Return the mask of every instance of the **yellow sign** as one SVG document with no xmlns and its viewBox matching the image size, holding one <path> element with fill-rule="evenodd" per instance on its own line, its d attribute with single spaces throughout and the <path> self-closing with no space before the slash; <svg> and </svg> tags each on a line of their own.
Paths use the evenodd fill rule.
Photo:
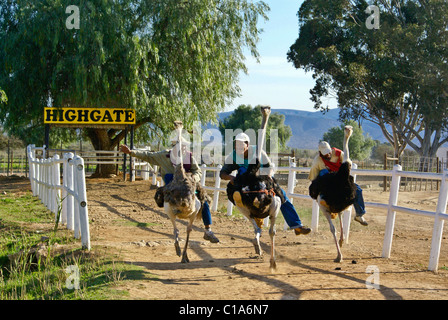
<svg viewBox="0 0 448 320">
<path fill-rule="evenodd" d="M 109 125 L 121 124 L 122 125 L 128 125 L 135 124 L 136 120 L 135 114 L 135 110 L 131 109 L 105 108 L 45 108 L 44 113 L 44 124 L 86 124 Z"/>
</svg>

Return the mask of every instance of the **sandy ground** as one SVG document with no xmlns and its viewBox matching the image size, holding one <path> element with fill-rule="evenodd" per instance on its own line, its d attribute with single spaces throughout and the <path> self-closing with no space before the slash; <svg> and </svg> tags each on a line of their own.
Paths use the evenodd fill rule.
<svg viewBox="0 0 448 320">
<path fill-rule="evenodd" d="M 118 251 L 123 261 L 145 267 L 140 279 L 125 282 L 124 287 L 134 299 L 251 299 L 258 300 L 325 299 L 372 299 L 376 300 L 425 299 L 448 299 L 448 244 L 445 236 L 442 241 L 442 248 L 438 273 L 427 271 L 432 233 L 433 219 L 397 213 L 391 259 L 381 258 L 386 216 L 385 210 L 369 209 L 366 217 L 370 223 L 368 228 L 352 221 L 349 242 L 342 247 L 344 259 L 342 263 L 335 263 L 336 249 L 327 222 L 320 218 L 319 230 L 308 235 L 296 236 L 292 230 L 283 230 L 283 221 L 277 226 L 276 247 L 278 271 L 271 273 L 269 267 L 270 239 L 266 228 L 262 237 L 264 254 L 261 258 L 256 255 L 252 244 L 253 230 L 250 224 L 238 214 L 228 218 L 224 212 L 213 213 L 213 230 L 220 240 L 219 244 L 213 244 L 203 239 L 203 224 L 200 220 L 196 222 L 191 237 L 189 253 L 190 263 L 183 264 L 175 253 L 171 222 L 162 210 L 156 206 L 153 197 L 155 191 L 147 181 L 125 182 L 118 179 L 87 179 L 92 242 L 94 246 L 106 246 Z M 438 195 L 437 191 L 427 192 L 401 192 L 399 205 L 435 211 Z M 389 194 L 381 191 L 365 190 L 365 201 L 387 203 Z M 311 207 L 311 200 L 294 201 L 295 207 Z M 181 238 L 186 236 L 186 221 L 180 221 Z M 219 208 L 225 208 L 226 195 L 221 194 Z M 306 226 L 311 224 L 311 216 L 301 218 Z"/>
<path fill-rule="evenodd" d="M 231 217 L 219 212 L 213 213 L 213 230 L 220 240 L 219 244 L 213 244 L 203 239 L 203 224 L 200 220 L 196 222 L 192 233 L 189 251 L 190 264 L 183 264 L 175 253 L 171 222 L 162 210 L 156 206 L 153 198 L 155 191 L 148 181 L 124 182 L 120 178 L 107 179 L 87 179 L 87 190 L 92 248 L 104 248 L 117 254 L 119 260 L 143 267 L 143 271 L 133 275 L 132 279 L 122 282 L 117 289 L 129 291 L 131 299 L 244 300 L 381 300 L 448 299 L 448 246 L 445 228 L 438 273 L 427 271 L 432 233 L 433 220 L 430 218 L 397 213 L 391 258 L 387 259 L 381 258 L 386 216 L 386 211 L 377 209 L 367 209 L 368 228 L 352 221 L 349 240 L 342 248 L 344 259 L 342 263 L 335 263 L 336 249 L 326 221 L 321 217 L 318 231 L 305 236 L 296 236 L 292 230 L 283 230 L 283 221 L 277 225 L 276 249 L 278 271 L 271 273 L 269 267 L 270 240 L 267 228 L 262 235 L 262 246 L 265 253 L 261 258 L 256 255 L 252 244 L 253 230 L 250 224 L 237 214 Z M 438 195 L 437 191 L 421 192 L 400 192 L 399 205 L 435 211 Z M 364 191 L 365 201 L 387 203 L 389 193 L 370 189 Z M 29 188 L 25 179 L 0 181 L 10 189 Z M 294 204 L 296 208 L 311 207 L 311 201 L 295 199 Z M 181 238 L 185 237 L 186 221 L 180 221 Z M 221 193 L 219 207 L 225 208 L 226 196 Z M 310 215 L 301 218 L 306 226 L 311 224 Z"/>
</svg>

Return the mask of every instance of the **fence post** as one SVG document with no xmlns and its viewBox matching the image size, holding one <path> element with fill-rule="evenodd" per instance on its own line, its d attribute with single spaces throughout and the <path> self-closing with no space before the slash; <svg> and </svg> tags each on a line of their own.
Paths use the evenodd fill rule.
<svg viewBox="0 0 448 320">
<path fill-rule="evenodd" d="M 80 222 L 79 207 L 80 209 L 79 202 L 78 185 L 77 172 L 76 165 L 76 161 L 75 161 L 78 156 L 75 156 L 72 161 L 70 161 L 72 165 L 73 174 L 72 179 L 73 177 L 73 186 L 74 196 L 75 194 L 73 201 L 74 215 L 73 219 L 74 229 L 74 236 L 76 239 L 80 239 L 81 235 L 80 230 Z"/>
<path fill-rule="evenodd" d="M 76 193 L 78 196 L 78 202 L 76 206 L 79 208 L 79 224 L 80 222 L 82 248 L 85 249 L 90 250 L 90 237 L 88 215 L 87 198 L 86 191 L 85 178 L 84 165 L 84 161 L 80 156 L 75 156 L 74 161 L 74 167 L 76 186 Z"/>
<path fill-rule="evenodd" d="M 316 200 L 313 199 L 312 202 L 312 211 L 311 224 L 311 228 L 313 232 L 317 232 L 318 231 L 319 221 L 319 206 Z"/>
<path fill-rule="evenodd" d="M 65 188 L 69 190 L 74 190 L 73 177 L 73 164 L 72 160 L 74 155 L 73 153 L 66 153 L 64 156 L 65 159 L 66 171 L 64 171 L 64 177 L 63 179 Z M 66 228 L 70 230 L 74 230 L 74 197 L 71 193 L 67 193 L 67 197 L 64 202 L 63 205 L 66 210 Z"/>
<path fill-rule="evenodd" d="M 41 193 L 42 191 L 42 197 L 44 205 L 48 208 L 49 207 L 48 202 L 48 189 L 49 191 L 48 185 L 48 181 L 47 177 L 48 175 L 47 164 L 48 160 L 46 159 L 41 159 L 42 173 L 41 171 L 42 179 L 39 180 L 43 182 L 42 187 L 43 187 Z"/>
<path fill-rule="evenodd" d="M 288 180 L 287 193 L 288 199 L 292 193 L 294 193 L 295 182 L 296 172 L 293 168 L 297 167 L 295 163 L 291 163 L 288 175 Z M 290 202 L 293 203 L 293 198 L 290 198 Z"/>
<path fill-rule="evenodd" d="M 397 164 L 393 167 L 391 183 L 390 186 L 390 191 L 388 211 L 386 222 L 385 233 L 383 244 L 383 248 L 382 255 L 383 258 L 390 258 L 391 249 L 393 237 L 395 219 L 396 213 L 391 206 L 396 206 L 398 201 L 398 195 L 400 184 L 401 177 L 399 173 L 403 168 Z"/>
<path fill-rule="evenodd" d="M 153 168 L 152 177 L 152 185 L 157 185 L 158 187 L 157 182 L 157 176 L 158 166 L 155 165 Z"/>
<path fill-rule="evenodd" d="M 62 202 L 61 192 L 59 188 L 61 184 L 60 177 L 60 169 L 59 156 L 60 155 L 56 154 L 53 159 L 54 159 L 54 162 L 52 166 L 53 176 L 53 183 L 54 191 L 53 189 L 54 199 L 54 208 L 55 218 L 57 218 L 58 211 L 59 209 L 59 205 L 63 203 Z M 61 221 L 61 217 L 59 217 L 59 221 Z"/>
<path fill-rule="evenodd" d="M 353 205 L 350 206 L 350 207 L 346 209 L 343 213 L 343 222 L 344 240 L 347 244 L 349 240 L 350 227 L 351 223 L 351 219 L 353 207 Z M 357 164 L 353 163 L 352 164 L 352 169 L 357 169 Z M 354 181 L 355 183 L 356 181 L 356 174 L 353 175 Z"/>
<path fill-rule="evenodd" d="M 214 190 L 213 199 L 212 211 L 216 212 L 218 208 L 219 192 L 218 190 Z M 220 175 L 220 171 L 222 167 L 222 165 L 218 165 L 218 169 L 215 174 L 215 188 L 220 188 L 220 184 L 221 180 Z"/>
<path fill-rule="evenodd" d="M 28 145 L 27 148 L 27 153 L 29 168 L 29 175 L 31 187 L 31 189 L 34 197 L 36 195 L 35 191 L 36 191 L 34 179 L 34 169 L 33 162 L 34 158 L 33 153 L 33 147 L 36 145 Z"/>
<path fill-rule="evenodd" d="M 35 164 L 37 170 L 36 179 L 37 177 L 36 183 L 37 195 L 40 199 L 43 204 L 43 196 L 42 194 L 44 187 L 41 182 L 44 180 L 42 180 L 43 166 L 43 159 L 36 159 L 36 163 Z"/>
<path fill-rule="evenodd" d="M 229 200 L 228 199 L 227 208 L 227 216 L 231 216 L 233 211 L 233 203 Z"/>
<path fill-rule="evenodd" d="M 448 176 L 448 171 L 444 168 L 440 188 L 438 202 L 436 210 L 432 238 L 430 256 L 428 270 L 437 272 L 440 253 L 441 243 L 444 224 L 444 220 L 440 218 L 440 214 L 446 213 L 447 200 L 448 190 L 448 185 L 446 180 Z"/>
<path fill-rule="evenodd" d="M 202 164 L 202 170 L 201 170 L 202 172 L 201 179 L 200 183 L 203 188 L 205 186 L 206 176 L 206 164 Z"/>
</svg>

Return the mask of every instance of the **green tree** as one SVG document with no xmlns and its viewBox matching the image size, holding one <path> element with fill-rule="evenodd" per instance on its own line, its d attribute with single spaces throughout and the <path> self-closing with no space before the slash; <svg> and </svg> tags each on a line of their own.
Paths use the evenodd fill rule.
<svg viewBox="0 0 448 320">
<path fill-rule="evenodd" d="M 254 108 L 250 105 L 240 105 L 234 112 L 225 119 L 219 123 L 219 129 L 222 135 L 225 136 L 225 129 L 231 129 L 233 130 L 240 129 L 244 131 L 248 129 L 253 129 L 256 133 L 261 126 L 262 117 L 259 105 Z M 269 118 L 266 133 L 266 150 L 268 150 L 271 145 L 270 134 L 272 129 L 277 129 L 278 139 L 278 150 L 281 151 L 287 149 L 286 145 L 292 134 L 290 126 L 286 126 L 284 123 L 285 116 L 278 113 L 272 112 Z M 252 140 L 251 144 L 255 144 Z"/>
<path fill-rule="evenodd" d="M 7 98 L 6 93 L 2 90 L 0 88 L 0 105 L 2 104 L 6 104 L 7 102 Z"/>
<path fill-rule="evenodd" d="M 291 47 L 287 55 L 296 68 L 303 68 L 307 71 L 312 71 L 317 83 L 311 91 L 311 98 L 317 109 L 326 109 L 322 102 L 326 96 L 336 96 L 341 110 L 341 119 L 368 119 L 378 124 L 389 142 L 394 146 L 395 156 L 399 156 L 408 144 L 421 155 L 433 156 L 440 145 L 448 141 L 446 133 L 447 125 L 447 94 L 445 90 L 448 71 L 446 61 L 448 54 L 448 33 L 446 27 L 446 21 L 448 17 L 448 2 L 439 0 L 419 1 L 415 0 L 401 1 L 383 1 L 345 0 L 332 1 L 316 0 L 305 0 L 298 13 L 300 30 L 299 37 Z M 365 11 L 369 4 L 376 5 L 380 11 L 380 29 L 368 29 L 366 23 L 370 13 Z"/>
<path fill-rule="evenodd" d="M 341 150 L 343 149 L 344 133 L 344 128 L 347 124 L 353 126 L 353 132 L 348 144 L 350 156 L 351 159 L 362 160 L 369 158 L 373 148 L 376 144 L 374 140 L 368 135 L 364 137 L 362 128 L 355 121 L 351 120 L 350 121 L 346 121 L 339 127 L 335 127 L 331 128 L 323 135 L 323 139 L 329 143 L 331 147 L 335 147 Z"/>
<path fill-rule="evenodd" d="M 28 143 L 43 141 L 43 108 L 48 105 L 59 107 L 118 107 L 135 108 L 137 115 L 137 128 L 146 123 L 152 124 L 150 133 L 153 138 L 164 136 L 170 131 L 174 120 L 182 120 L 188 129 L 195 120 L 205 123 L 216 120 L 216 114 L 239 94 L 238 79 L 240 70 L 246 72 L 243 50 L 247 48 L 258 59 L 257 44 L 261 30 L 257 26 L 259 17 L 267 19 L 266 12 L 270 9 L 263 1 L 255 2 L 247 0 L 119 0 L 103 1 L 31 0 L 26 1 L 2 0 L 0 6 L 0 86 L 7 92 L 9 100 L 7 107 L 0 110 L 0 120 L 7 131 L 21 137 Z M 124 136 L 124 130 L 91 128 L 86 133 L 96 150 L 113 150 Z M 66 7 L 74 4 L 80 8 L 80 29 L 66 29 Z M 100 169 L 102 173 L 114 172 L 112 167 Z"/>
</svg>

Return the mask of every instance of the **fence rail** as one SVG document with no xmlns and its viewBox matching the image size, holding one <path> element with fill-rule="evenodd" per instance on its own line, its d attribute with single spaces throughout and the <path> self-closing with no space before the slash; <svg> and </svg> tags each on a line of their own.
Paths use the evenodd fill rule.
<svg viewBox="0 0 448 320">
<path fill-rule="evenodd" d="M 77 239 L 81 238 L 82 248 L 90 250 L 90 238 L 86 189 L 84 165 L 84 160 L 80 156 L 76 156 L 72 153 L 65 153 L 62 159 L 57 153 L 53 157 L 40 159 L 36 158 L 36 150 L 42 150 L 45 157 L 45 148 L 36 148 L 35 145 L 29 145 L 27 149 L 29 168 L 29 174 L 32 192 L 34 196 L 38 196 L 46 207 L 55 214 L 55 222 L 58 218 L 60 223 L 66 224 L 67 229 L 74 230 L 74 235 Z M 61 181 L 61 163 L 63 165 L 62 184 Z"/>
</svg>

